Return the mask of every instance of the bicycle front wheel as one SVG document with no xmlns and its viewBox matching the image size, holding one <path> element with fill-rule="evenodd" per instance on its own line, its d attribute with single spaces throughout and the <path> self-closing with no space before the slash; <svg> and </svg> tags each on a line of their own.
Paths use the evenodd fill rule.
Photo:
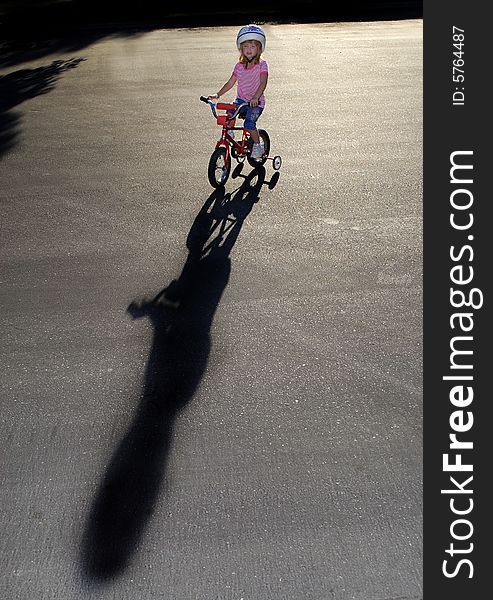
<svg viewBox="0 0 493 600">
<path fill-rule="evenodd" d="M 208 171 L 208 178 L 211 185 L 215 188 L 217 188 L 225 184 L 229 177 L 231 166 L 231 160 L 227 156 L 225 147 L 218 147 L 212 154 L 209 162 Z"/>
</svg>

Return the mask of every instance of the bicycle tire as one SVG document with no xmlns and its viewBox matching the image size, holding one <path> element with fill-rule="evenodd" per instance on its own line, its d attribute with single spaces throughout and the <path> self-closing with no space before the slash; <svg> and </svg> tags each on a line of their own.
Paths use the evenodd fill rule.
<svg viewBox="0 0 493 600">
<path fill-rule="evenodd" d="M 220 147 L 215 149 L 210 158 L 208 168 L 208 177 L 211 187 L 218 188 L 226 183 L 229 177 L 231 166 L 231 160 L 227 159 L 225 147 Z M 221 167 L 221 160 L 223 164 Z"/>
<path fill-rule="evenodd" d="M 265 163 L 270 152 L 270 138 L 266 130 L 260 129 L 258 130 L 259 136 L 264 145 L 264 157 L 260 159 L 255 159 L 251 158 L 250 153 L 248 154 L 247 158 L 250 165 L 255 168 L 261 166 Z M 253 148 L 253 141 L 251 146 Z"/>
</svg>

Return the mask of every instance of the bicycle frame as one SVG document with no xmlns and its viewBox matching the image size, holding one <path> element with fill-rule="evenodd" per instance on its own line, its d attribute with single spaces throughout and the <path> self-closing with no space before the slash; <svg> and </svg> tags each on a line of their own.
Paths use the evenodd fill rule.
<svg viewBox="0 0 493 600">
<path fill-rule="evenodd" d="M 230 160 L 231 149 L 234 149 L 239 157 L 246 156 L 246 151 L 249 138 L 250 140 L 250 135 L 246 129 L 241 127 L 231 127 L 224 125 L 222 131 L 221 137 L 216 144 L 216 148 L 223 146 L 225 147 L 226 151 L 227 160 Z M 234 140 L 229 134 L 230 130 L 242 131 L 242 136 L 241 141 Z"/>
<path fill-rule="evenodd" d="M 217 103 L 216 108 L 220 110 L 234 110 L 233 115 L 216 115 L 217 124 L 222 126 L 221 136 L 216 144 L 216 149 L 223 145 L 226 152 L 226 160 L 231 160 L 231 151 L 234 149 L 238 157 L 246 156 L 247 145 L 250 138 L 250 133 L 243 127 L 236 127 L 236 119 L 238 114 L 243 106 L 249 106 L 246 104 L 237 105 L 235 104 L 229 104 Z M 235 140 L 228 133 L 233 130 L 234 131 L 241 131 L 242 133 L 240 142 Z"/>
<path fill-rule="evenodd" d="M 221 136 L 216 144 L 216 148 L 223 146 L 226 152 L 226 160 L 230 162 L 231 156 L 231 150 L 234 149 L 238 157 L 245 157 L 248 143 L 251 136 L 248 131 L 243 127 L 235 127 L 236 119 L 240 111 L 243 107 L 248 106 L 248 102 L 238 105 L 234 104 L 220 103 L 215 104 L 204 97 L 200 97 L 204 102 L 208 103 L 216 119 L 217 124 L 222 125 L 222 131 Z M 242 131 L 241 143 L 235 140 L 227 133 L 232 130 Z M 229 111 L 233 111 L 233 114 L 218 115 L 215 109 Z"/>
</svg>

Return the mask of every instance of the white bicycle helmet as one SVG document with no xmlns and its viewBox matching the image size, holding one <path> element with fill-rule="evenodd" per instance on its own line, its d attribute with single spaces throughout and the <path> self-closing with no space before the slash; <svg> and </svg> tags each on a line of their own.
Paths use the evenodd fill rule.
<svg viewBox="0 0 493 600">
<path fill-rule="evenodd" d="M 263 30 L 260 26 L 254 24 L 250 24 L 241 28 L 237 35 L 237 47 L 240 52 L 241 50 L 241 44 L 246 41 L 252 40 L 256 40 L 261 44 L 262 52 L 265 50 L 266 42 L 266 36 Z"/>
</svg>

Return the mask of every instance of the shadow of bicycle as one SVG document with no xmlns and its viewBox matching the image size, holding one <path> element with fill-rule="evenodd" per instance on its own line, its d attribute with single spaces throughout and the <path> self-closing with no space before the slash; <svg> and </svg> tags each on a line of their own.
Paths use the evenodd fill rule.
<svg viewBox="0 0 493 600">
<path fill-rule="evenodd" d="M 91 580 L 110 580 L 123 570 L 137 548 L 148 520 L 153 511 L 165 473 L 175 419 L 193 396 L 206 368 L 211 346 L 210 329 L 216 311 L 230 275 L 230 254 L 245 220 L 258 200 L 260 191 L 265 182 L 265 171 L 263 167 L 246 176 L 240 187 L 229 195 L 222 187 L 211 194 L 197 215 L 187 238 L 188 256 L 180 276 L 163 289 L 152 299 L 131 303 L 127 310 L 134 319 L 148 317 L 153 324 L 153 339 L 147 366 L 141 400 L 131 425 L 118 446 L 104 475 L 90 513 L 83 542 L 82 560 L 86 577 Z"/>
</svg>

